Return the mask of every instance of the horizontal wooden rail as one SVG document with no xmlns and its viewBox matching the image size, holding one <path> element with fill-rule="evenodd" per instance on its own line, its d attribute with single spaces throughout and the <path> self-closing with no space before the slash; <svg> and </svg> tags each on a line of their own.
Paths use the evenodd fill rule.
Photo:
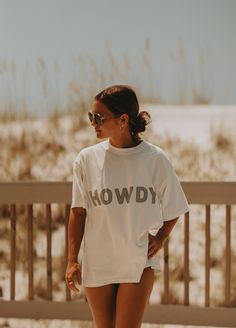
<svg viewBox="0 0 236 328">
<path fill-rule="evenodd" d="M 219 307 L 215 308 L 204 308 L 196 306 L 170 305 L 161 305 L 149 305 L 146 309 L 143 321 L 147 323 L 170 324 L 195 325 L 219 327 L 235 327 L 236 317 L 236 309 Z M 79 320 L 92 321 L 92 316 L 88 304 L 82 301 L 64 302 L 36 301 L 0 301 L 0 316 L 7 318 L 25 318 L 25 314 L 27 310 L 27 318 L 32 319 L 54 319 L 56 318 L 62 320 Z"/>
<path fill-rule="evenodd" d="M 22 204 L 41 203 L 45 204 L 52 203 L 65 203 L 69 204 L 71 201 L 71 182 L 0 182 L 0 204 Z M 236 204 L 236 182 L 180 182 L 190 204 L 225 204 L 227 205 Z"/>
<path fill-rule="evenodd" d="M 43 204 L 56 203 L 71 203 L 71 194 L 72 182 L 0 182 L 0 204 L 32 204 L 39 203 Z"/>
</svg>

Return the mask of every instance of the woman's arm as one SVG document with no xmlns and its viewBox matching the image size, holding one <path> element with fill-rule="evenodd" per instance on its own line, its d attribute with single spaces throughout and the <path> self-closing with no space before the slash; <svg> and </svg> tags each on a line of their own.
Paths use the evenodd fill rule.
<svg viewBox="0 0 236 328">
<path fill-rule="evenodd" d="M 172 230 L 178 219 L 178 217 L 176 218 L 168 221 L 164 221 L 164 222 L 163 226 L 159 229 L 156 235 L 154 236 L 150 234 L 148 236 L 149 240 L 148 251 L 148 258 L 150 258 L 154 256 L 162 247 L 166 239 L 169 235 Z"/>
<path fill-rule="evenodd" d="M 86 211 L 84 208 L 80 207 L 74 207 L 76 208 L 71 208 L 70 213 L 68 229 L 68 258 L 67 256 L 68 263 L 73 263 L 77 262 L 77 259 L 80 248 L 84 233 L 85 222 L 86 216 Z"/>
<path fill-rule="evenodd" d="M 81 207 L 76 207 L 71 209 L 70 213 L 68 229 L 68 250 L 67 263 L 67 267 L 65 275 L 65 280 L 68 288 L 74 291 L 80 291 L 75 285 L 74 277 L 81 285 L 81 268 L 78 262 L 78 255 L 83 237 L 84 233 L 85 222 L 86 216 L 86 210 Z"/>
<path fill-rule="evenodd" d="M 162 239 L 163 241 L 164 242 L 169 235 L 172 230 L 178 219 L 178 217 L 171 220 L 165 221 L 164 222 L 163 226 L 159 229 L 155 237 L 159 239 Z"/>
</svg>

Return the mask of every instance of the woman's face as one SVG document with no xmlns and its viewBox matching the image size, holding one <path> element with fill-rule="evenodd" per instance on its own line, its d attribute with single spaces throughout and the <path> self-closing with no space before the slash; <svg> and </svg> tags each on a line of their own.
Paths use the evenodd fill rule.
<svg viewBox="0 0 236 328">
<path fill-rule="evenodd" d="M 122 123 L 121 116 L 119 117 L 115 117 L 114 113 L 111 112 L 102 102 L 95 100 L 94 99 L 90 113 L 91 112 L 92 114 L 99 113 L 103 118 L 103 119 L 101 124 L 97 124 L 94 118 L 91 123 L 95 130 L 97 138 L 102 138 L 115 137 L 119 136 L 121 131 L 120 127 Z M 124 116 L 125 114 L 121 115 Z"/>
</svg>

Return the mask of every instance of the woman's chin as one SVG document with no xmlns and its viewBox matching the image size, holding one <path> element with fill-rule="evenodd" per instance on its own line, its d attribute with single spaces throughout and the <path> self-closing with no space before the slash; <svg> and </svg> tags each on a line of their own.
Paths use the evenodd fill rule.
<svg viewBox="0 0 236 328">
<path fill-rule="evenodd" d="M 99 138 L 104 138 L 104 137 L 101 131 L 96 131 L 96 137 Z"/>
</svg>

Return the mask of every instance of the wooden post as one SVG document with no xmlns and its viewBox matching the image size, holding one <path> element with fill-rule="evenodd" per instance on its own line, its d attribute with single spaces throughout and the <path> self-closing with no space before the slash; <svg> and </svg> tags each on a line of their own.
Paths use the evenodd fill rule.
<svg viewBox="0 0 236 328">
<path fill-rule="evenodd" d="M 10 219 L 11 223 L 10 234 L 10 298 L 11 300 L 15 300 L 15 281 L 16 261 L 16 206 L 17 205 L 14 204 L 10 205 Z"/>
<path fill-rule="evenodd" d="M 205 221 L 206 219 L 205 228 L 205 306 L 208 307 L 210 306 L 210 205 L 206 205 L 205 208 Z"/>
<path fill-rule="evenodd" d="M 68 251 L 68 228 L 69 222 L 70 210 L 70 206 L 71 205 L 67 204 L 65 206 L 65 272 L 66 270 L 67 261 Z M 66 300 L 69 301 L 71 300 L 71 293 L 66 284 L 65 282 L 66 294 Z"/>
<path fill-rule="evenodd" d="M 51 204 L 46 204 L 46 217 L 47 241 L 47 272 L 47 300 L 52 300 L 52 256 L 51 252 L 52 234 L 52 230 L 51 223 L 52 219 L 51 210 Z"/>
<path fill-rule="evenodd" d="M 30 205 L 27 205 L 27 209 L 28 227 L 28 298 L 29 300 L 33 300 L 34 299 L 34 295 L 33 270 L 33 259 L 34 255 L 33 242 L 33 208 L 32 204 L 28 204 Z"/>
<path fill-rule="evenodd" d="M 169 236 L 164 243 L 164 293 L 163 304 L 169 304 Z"/>
<path fill-rule="evenodd" d="M 186 212 L 184 216 L 184 305 L 189 305 L 189 212 Z"/>
<path fill-rule="evenodd" d="M 225 266 L 225 306 L 230 306 L 230 302 L 231 296 L 230 298 L 231 274 L 231 207 L 230 205 L 226 205 L 226 240 L 225 259 L 226 259 Z"/>
</svg>

